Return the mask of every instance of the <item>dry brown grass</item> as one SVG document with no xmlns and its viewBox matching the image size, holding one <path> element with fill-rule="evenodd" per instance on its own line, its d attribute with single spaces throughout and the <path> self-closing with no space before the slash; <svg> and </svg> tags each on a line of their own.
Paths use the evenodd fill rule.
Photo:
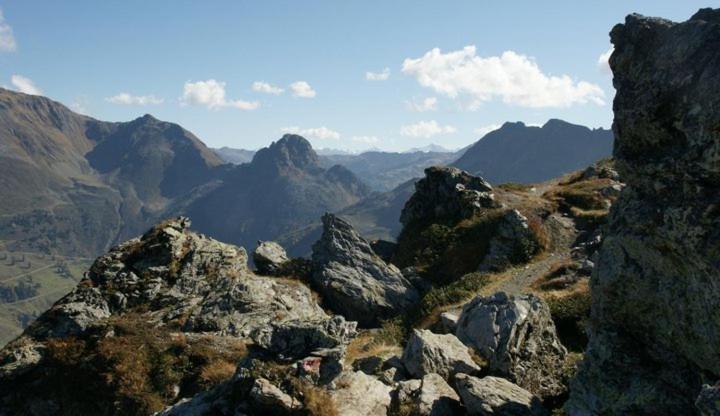
<svg viewBox="0 0 720 416">
<path fill-rule="evenodd" d="M 220 361 L 211 362 L 201 368 L 199 376 L 199 383 L 206 389 L 219 384 L 228 380 L 234 375 L 237 367 L 237 363 L 224 360 L 218 360 Z"/>
<path fill-rule="evenodd" d="M 377 356 L 384 357 L 402 353 L 402 348 L 399 342 L 395 341 L 389 341 L 393 338 L 379 332 L 383 330 L 367 330 L 362 332 L 348 344 L 345 360 L 345 364 L 351 365 L 356 360 L 372 356 Z"/>
<path fill-rule="evenodd" d="M 310 416 L 340 416 L 335 403 L 333 399 L 327 391 L 311 384 L 307 382 L 298 380 L 295 384 L 295 389 L 299 392 L 302 397 L 304 408 Z"/>
</svg>

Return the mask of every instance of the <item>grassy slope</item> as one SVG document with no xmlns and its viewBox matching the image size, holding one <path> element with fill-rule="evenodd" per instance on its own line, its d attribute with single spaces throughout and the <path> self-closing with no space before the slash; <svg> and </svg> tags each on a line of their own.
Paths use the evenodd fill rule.
<svg viewBox="0 0 720 416">
<path fill-rule="evenodd" d="M 37 293 L 31 297 L 10 302 L 0 301 L 0 345 L 3 345 L 13 339 L 22 332 L 24 323 L 48 309 L 51 305 L 75 286 L 91 263 L 91 259 L 81 258 L 55 257 L 36 253 L 22 253 L 5 251 L 0 244 L 0 287 L 13 288 L 22 282 L 38 284 Z M 69 273 L 65 275 L 58 272 L 56 265 L 60 261 L 64 262 Z M 16 261 L 12 266 L 9 260 L 12 256 L 18 260 L 24 256 L 25 262 Z M 29 260 L 30 267 L 26 268 Z"/>
</svg>

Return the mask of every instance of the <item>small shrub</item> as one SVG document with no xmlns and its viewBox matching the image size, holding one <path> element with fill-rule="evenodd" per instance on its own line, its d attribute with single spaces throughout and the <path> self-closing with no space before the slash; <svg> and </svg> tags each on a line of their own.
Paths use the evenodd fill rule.
<svg viewBox="0 0 720 416">
<path fill-rule="evenodd" d="M 572 351 L 583 351 L 587 343 L 586 323 L 590 315 L 591 301 L 591 296 L 589 290 L 586 285 L 584 287 L 576 288 L 569 292 L 545 296 L 546 303 L 548 304 L 552 317 L 557 329 L 558 335 L 565 346 Z"/>
<path fill-rule="evenodd" d="M 373 342 L 374 344 L 389 345 L 403 345 L 409 331 L 409 329 L 401 317 L 397 317 L 383 322 L 379 331 L 375 334 Z"/>
<path fill-rule="evenodd" d="M 421 315 L 425 316 L 434 312 L 437 308 L 458 303 L 469 299 L 473 297 L 485 286 L 491 281 L 486 273 L 474 272 L 465 275 L 455 281 L 444 286 L 434 287 L 424 295 L 421 304 Z"/>
<path fill-rule="evenodd" d="M 205 390 L 224 382 L 230 379 L 234 375 L 237 365 L 236 363 L 231 362 L 224 360 L 220 360 L 211 362 L 202 367 L 199 376 L 199 383 Z"/>
<path fill-rule="evenodd" d="M 311 384 L 305 381 L 296 380 L 294 384 L 294 388 L 302 396 L 303 404 L 305 410 L 309 416 L 340 416 L 333 399 L 327 391 Z"/>
</svg>

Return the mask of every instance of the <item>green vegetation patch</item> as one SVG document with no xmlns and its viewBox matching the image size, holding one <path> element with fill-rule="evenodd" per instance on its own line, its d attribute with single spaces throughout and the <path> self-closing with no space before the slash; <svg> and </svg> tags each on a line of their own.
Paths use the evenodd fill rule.
<svg viewBox="0 0 720 416">
<path fill-rule="evenodd" d="M 33 392 L 59 404 L 65 414 L 121 415 L 126 414 L 152 414 L 173 403 L 177 396 L 186 397 L 225 381 L 233 375 L 237 363 L 247 352 L 245 343 L 238 339 L 227 337 L 198 337 L 190 339 L 179 333 L 170 332 L 165 328 L 155 326 L 140 315 L 129 314 L 122 317 L 111 319 L 106 328 L 91 336 L 82 337 L 52 338 L 48 340 L 44 365 L 21 377 L 33 379 L 35 383 L 25 382 L 16 384 L 32 386 Z M 13 403 L 17 409 L 22 403 Z"/>
<path fill-rule="evenodd" d="M 490 240 L 495 233 L 504 211 L 500 209 L 486 210 L 472 218 L 455 223 L 445 224 L 440 223 L 424 224 L 411 224 L 404 229 L 398 240 L 398 248 L 392 262 L 400 267 L 414 266 L 424 278 L 436 284 L 447 284 L 466 274 L 476 271 L 488 250 Z"/>
</svg>

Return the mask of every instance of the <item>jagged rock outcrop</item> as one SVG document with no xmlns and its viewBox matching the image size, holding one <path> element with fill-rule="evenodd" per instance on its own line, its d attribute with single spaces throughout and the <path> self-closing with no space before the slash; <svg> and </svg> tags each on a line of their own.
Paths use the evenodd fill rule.
<svg viewBox="0 0 720 416">
<path fill-rule="evenodd" d="M 330 319 L 308 320 L 296 320 L 288 321 L 272 322 L 266 327 L 258 330 L 251 335 L 256 344 L 283 359 L 302 358 L 319 349 L 327 349 L 345 346 L 356 334 L 356 322 L 348 322 L 341 316 L 335 316 Z"/>
<path fill-rule="evenodd" d="M 271 241 L 259 241 L 257 246 L 253 253 L 253 261 L 259 274 L 266 275 L 274 275 L 281 271 L 284 264 L 290 260 L 284 248 L 278 243 Z"/>
<path fill-rule="evenodd" d="M 457 373 L 473 374 L 480 371 L 480 367 L 473 361 L 468 351 L 468 347 L 461 342 L 454 334 L 435 334 L 428 330 L 414 329 L 404 349 L 402 360 L 407 371 L 411 376 L 421 378 L 427 374 L 436 373 L 448 380 Z"/>
<path fill-rule="evenodd" d="M 488 416 L 494 415 L 501 416 L 545 416 L 550 414 L 542 405 L 540 400 L 530 392 L 502 378 L 487 376 L 482 379 L 464 374 L 459 374 L 456 378 L 456 387 L 469 415 Z"/>
<path fill-rule="evenodd" d="M 327 306 L 334 311 L 364 326 L 377 325 L 380 320 L 396 316 L 419 301 L 418 292 L 394 265 L 385 262 L 375 254 L 367 241 L 357 234 L 350 224 L 331 214 L 325 214 L 322 219 L 324 228 L 321 239 L 314 244 L 312 258 L 314 271 L 312 279 Z"/>
<path fill-rule="evenodd" d="M 535 295 L 509 296 L 501 291 L 490 297 L 478 297 L 465 305 L 457 324 L 456 335 L 461 341 L 474 348 L 482 358 L 486 360 L 491 373 L 508 379 L 542 398 L 561 395 L 566 389 L 562 375 L 567 351 L 560 342 L 547 305 Z"/>
<path fill-rule="evenodd" d="M 417 222 L 428 222 L 446 220 L 458 220 L 470 217 L 484 208 L 496 207 L 498 205 L 495 201 L 492 186 L 481 178 L 456 168 L 448 167 L 430 167 L 425 170 L 425 177 L 415 184 L 415 192 L 402 210 L 400 221 L 404 226 Z"/>
<path fill-rule="evenodd" d="M 257 276 L 248 271 L 245 250 L 189 231 L 190 221 L 183 217 L 160 223 L 142 236 L 121 244 L 96 260 L 76 289 L 42 315 L 17 339 L 0 351 L 0 407 L 15 415 L 28 401 L 37 404 L 31 415 L 72 414 L 71 408 L 82 414 L 148 413 L 164 400 L 174 400 L 184 387 L 203 375 L 192 373 L 204 368 L 225 374 L 235 367 L 238 354 L 248 354 L 242 343 L 252 339 L 257 349 L 273 359 L 285 362 L 311 356 L 319 368 L 320 376 L 327 380 L 340 373 L 346 344 L 355 336 L 356 322 L 348 322 L 341 316 L 328 316 L 318 304 L 309 288 L 297 280 Z M 253 389 L 264 405 L 286 406 L 287 398 L 264 384 Z M 67 392 L 57 378 L 80 377 L 78 394 Z M 83 389 L 98 390 L 96 400 L 88 401 Z M 148 378 L 164 386 L 157 394 Z M 126 377 L 132 377 L 133 388 L 124 387 Z M 196 394 L 198 386 L 188 391 Z M 261 377 L 248 379 L 254 383 Z"/>
<path fill-rule="evenodd" d="M 513 209 L 505 212 L 498 225 L 495 233 L 490 241 L 489 248 L 478 269 L 480 271 L 500 271 L 514 264 L 527 262 L 538 249 L 537 239 L 529 227 L 527 218 L 522 215 L 518 210 Z"/>
<path fill-rule="evenodd" d="M 717 315 L 720 310 L 720 210 L 720 127 L 718 115 L 720 102 L 720 10 L 702 9 L 686 22 L 676 23 L 662 19 L 632 15 L 610 32 L 615 51 L 610 59 L 616 93 L 614 104 L 615 162 L 618 173 L 627 186 L 612 209 L 591 286 L 593 297 L 589 347 L 578 377 L 571 386 L 571 397 L 566 409 L 570 415 L 610 414 L 677 415 L 697 413 L 695 403 L 704 383 L 715 383 L 720 377 L 720 320 Z"/>
<path fill-rule="evenodd" d="M 396 414 L 408 414 L 416 416 L 452 416 L 464 413 L 457 394 L 441 375 L 430 373 L 422 377 L 422 379 L 416 379 L 399 382 L 393 397 L 392 408 Z"/>
</svg>

